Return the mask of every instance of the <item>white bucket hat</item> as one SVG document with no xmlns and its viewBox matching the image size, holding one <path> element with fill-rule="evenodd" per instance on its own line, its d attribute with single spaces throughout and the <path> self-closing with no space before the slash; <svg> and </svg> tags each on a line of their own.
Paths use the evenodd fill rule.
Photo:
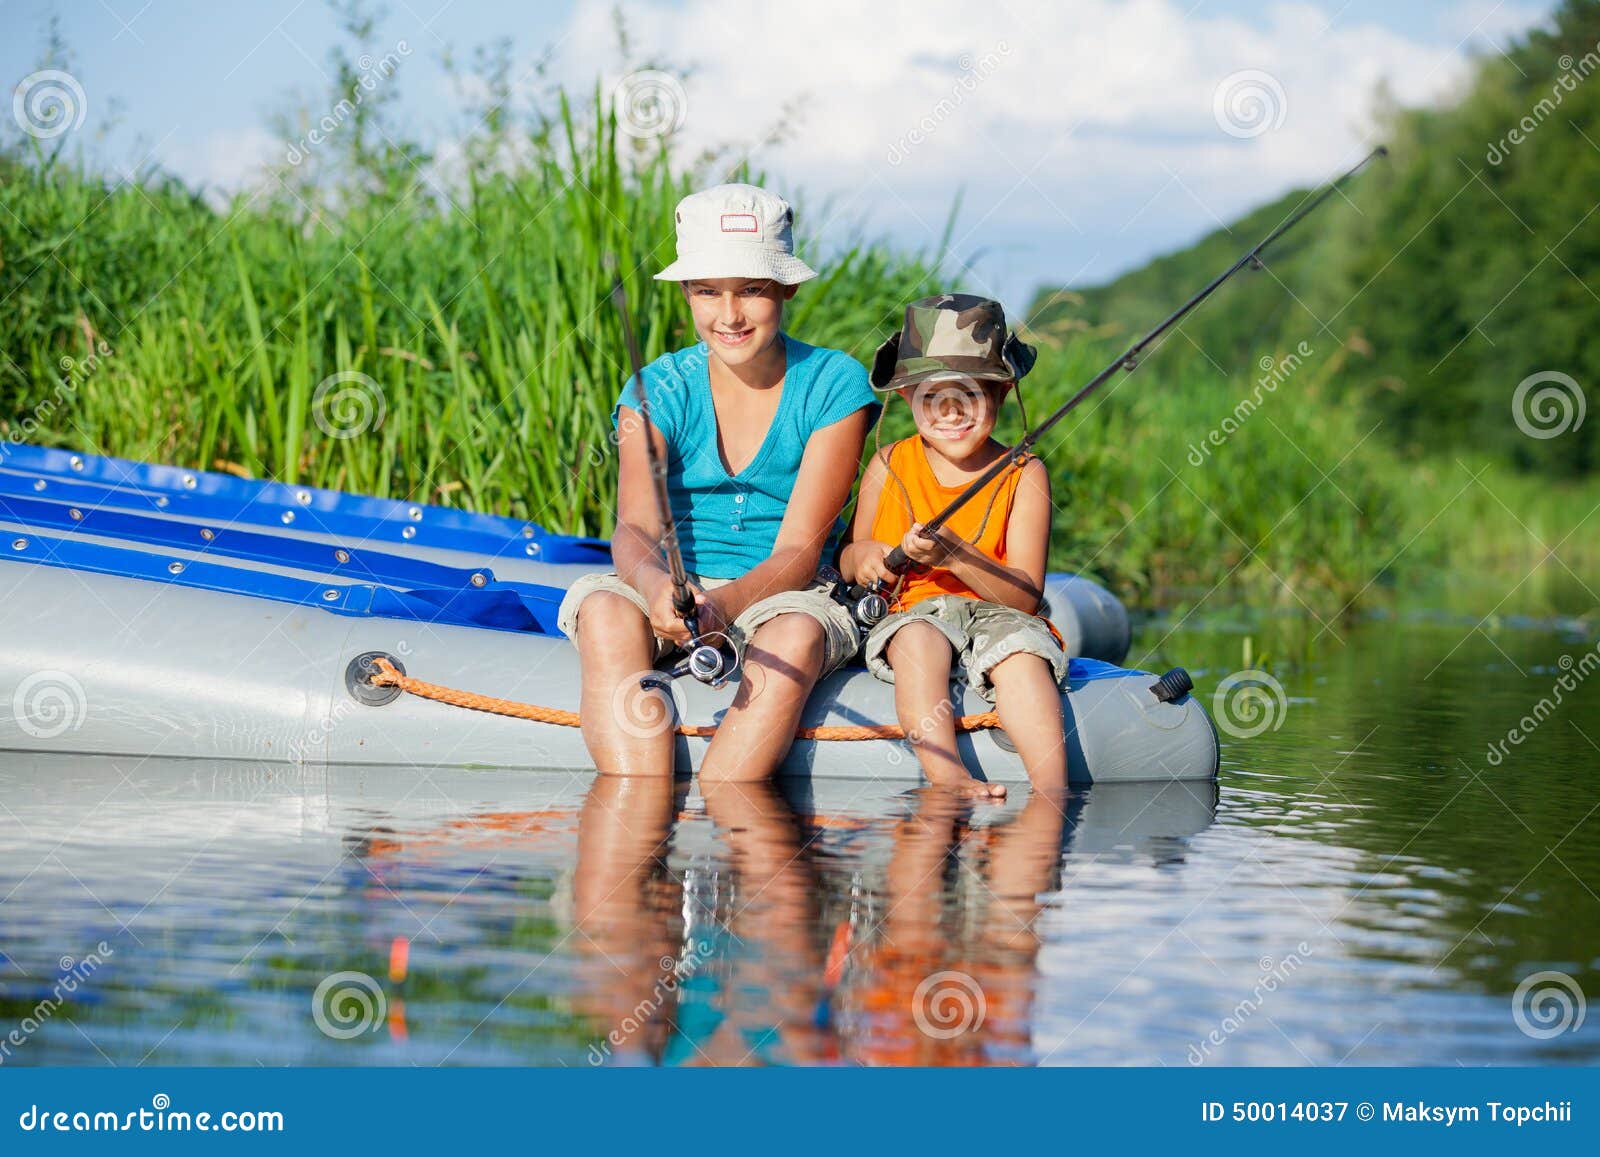
<svg viewBox="0 0 1600 1157">
<path fill-rule="evenodd" d="M 759 278 L 793 286 L 817 276 L 814 270 L 793 255 L 793 209 L 786 201 L 761 188 L 746 184 L 725 184 L 691 194 L 680 201 L 675 211 L 677 260 L 656 275 L 656 280 L 681 281 L 720 278 Z"/>
</svg>

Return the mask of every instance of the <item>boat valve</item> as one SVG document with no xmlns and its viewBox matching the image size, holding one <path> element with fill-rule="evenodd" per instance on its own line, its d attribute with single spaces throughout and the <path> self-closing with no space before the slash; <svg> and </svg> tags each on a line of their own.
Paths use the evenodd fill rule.
<svg viewBox="0 0 1600 1157">
<path fill-rule="evenodd" d="M 1170 670 L 1164 674 L 1154 683 L 1150 685 L 1149 689 L 1157 700 L 1164 703 L 1175 702 L 1193 690 L 1192 678 L 1184 668 L 1178 667 Z"/>
</svg>

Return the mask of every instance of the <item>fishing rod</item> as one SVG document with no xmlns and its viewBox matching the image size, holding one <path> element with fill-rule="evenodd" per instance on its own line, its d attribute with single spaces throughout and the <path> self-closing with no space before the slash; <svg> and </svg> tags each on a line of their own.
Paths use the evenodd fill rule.
<svg viewBox="0 0 1600 1157">
<path fill-rule="evenodd" d="M 667 485 L 667 466 L 656 446 L 641 353 L 631 323 L 621 274 L 614 276 L 611 298 L 619 316 L 633 380 L 637 383 L 640 413 L 661 534 L 660 544 L 667 563 L 672 589 L 672 607 L 683 621 L 690 636 L 687 657 L 665 673 L 653 673 L 641 680 L 642 685 L 651 686 L 689 674 L 699 681 L 712 686 L 720 686 L 733 671 L 733 657 L 714 644 L 703 641 L 699 628 L 695 600 L 683 562 Z"/>
<path fill-rule="evenodd" d="M 1320 206 L 1375 158 L 1387 157 L 1388 149 L 1380 144 L 1349 170 L 1337 177 L 1217 277 L 1105 367 L 1062 406 L 1021 437 L 1015 445 L 975 479 L 941 511 L 924 524 L 922 533 L 932 538 L 950 518 L 1006 470 L 1024 463 L 1029 452 L 1040 438 L 1120 371 L 1132 373 L 1145 349 L 1196 308 L 1243 267 L 1263 268 L 1258 255 Z M 889 609 L 881 581 L 857 596 L 856 617 L 870 625 L 882 619 Z M 912 563 L 898 544 L 886 556 L 884 566 L 897 576 L 905 573 Z"/>
</svg>

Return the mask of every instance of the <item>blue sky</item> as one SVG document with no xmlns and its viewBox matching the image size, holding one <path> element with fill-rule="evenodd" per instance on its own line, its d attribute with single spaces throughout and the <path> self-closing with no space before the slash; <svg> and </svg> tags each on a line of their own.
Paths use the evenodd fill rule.
<svg viewBox="0 0 1600 1157">
<path fill-rule="evenodd" d="M 398 80 L 401 116 L 410 133 L 446 150 L 465 128 L 461 97 L 439 62 L 442 55 L 510 36 L 521 72 L 553 47 L 549 75 L 587 89 L 599 78 L 608 90 L 641 61 L 685 67 L 684 152 L 706 145 L 761 140 L 787 103 L 801 110 L 791 137 L 753 154 L 771 184 L 801 201 L 804 220 L 834 244 L 860 229 L 918 248 L 935 242 L 958 192 L 965 192 L 954 248 L 967 288 L 996 293 L 1020 309 L 1040 282 L 1094 283 L 1194 238 L 1261 201 L 1341 169 L 1375 139 L 1370 96 L 1382 80 L 1407 104 L 1443 100 L 1463 81 L 1471 54 L 1491 53 L 1553 9 L 1553 3 L 1327 1 L 1310 3 L 1078 0 L 1070 5 L 1010 1 L 977 11 L 966 0 L 860 5 L 820 0 L 806 6 L 624 3 L 635 59 L 618 55 L 608 3 L 519 4 L 468 0 L 390 0 L 374 44 L 381 51 L 407 45 Z M 121 169 L 150 158 L 195 184 L 244 187 L 284 148 L 268 131 L 269 114 L 295 106 L 326 108 L 328 48 L 337 38 L 336 20 L 322 0 L 223 5 L 182 0 L 0 0 L 0 73 L 14 83 L 37 67 L 49 18 L 57 12 L 88 110 L 75 142 L 100 164 Z M 1239 123 L 1218 101 L 1234 88 L 1265 101 L 1265 122 Z"/>
</svg>

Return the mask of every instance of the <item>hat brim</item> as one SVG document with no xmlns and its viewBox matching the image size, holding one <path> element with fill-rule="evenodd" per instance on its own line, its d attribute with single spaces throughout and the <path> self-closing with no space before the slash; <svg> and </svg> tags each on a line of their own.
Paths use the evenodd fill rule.
<svg viewBox="0 0 1600 1157">
<path fill-rule="evenodd" d="M 964 371 L 945 368 L 933 368 L 892 378 L 882 386 L 872 386 L 876 391 L 885 393 L 940 380 L 959 381 L 989 381 L 1011 385 L 1016 383 L 1016 377 L 1008 372 L 990 370 L 974 371 Z"/>
<path fill-rule="evenodd" d="M 802 283 L 816 277 L 817 273 L 801 260 L 791 255 L 755 249 L 745 245 L 684 255 L 655 275 L 655 280 L 674 281 L 708 280 L 723 278 L 743 278 L 769 280 L 788 286 Z"/>
</svg>

